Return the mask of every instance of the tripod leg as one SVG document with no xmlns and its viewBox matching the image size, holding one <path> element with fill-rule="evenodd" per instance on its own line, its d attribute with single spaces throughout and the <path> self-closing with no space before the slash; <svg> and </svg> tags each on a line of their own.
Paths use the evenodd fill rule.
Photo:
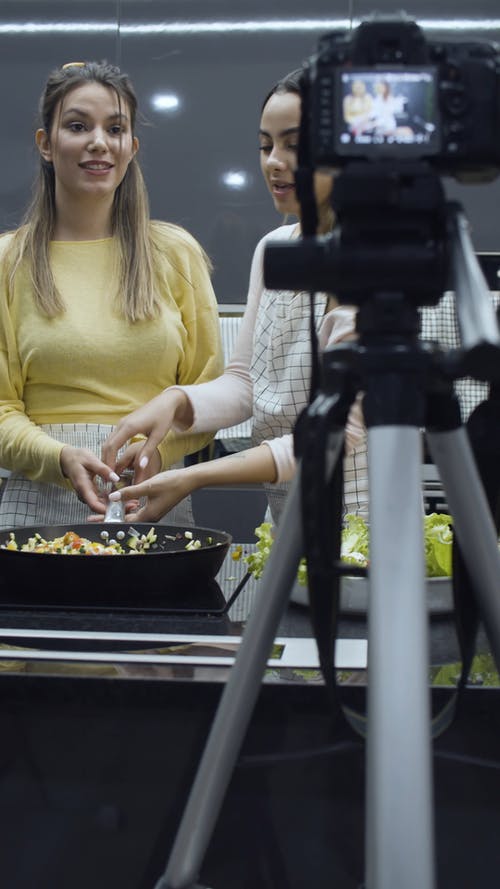
<svg viewBox="0 0 500 889">
<path fill-rule="evenodd" d="M 263 583 L 243 636 L 241 645 L 219 705 L 170 856 L 166 872 L 157 883 L 156 889 L 183 889 L 194 885 L 218 815 L 260 689 L 260 685 L 280 620 L 297 574 L 298 564 L 303 553 L 300 488 L 301 484 L 300 462 L 287 499 L 273 547 L 263 575 Z M 338 438 L 335 461 L 340 458 L 343 448 L 343 431 Z"/>
<path fill-rule="evenodd" d="M 368 430 L 368 459 L 370 498 L 370 547 L 368 645 L 369 680 L 368 695 L 366 889 L 431 889 L 435 886 L 434 863 L 430 712 L 428 680 L 428 620 L 425 592 L 425 567 L 423 551 L 423 521 L 421 491 L 421 441 L 418 429 L 411 426 L 376 426 Z"/>
<path fill-rule="evenodd" d="M 475 590 L 484 626 L 497 665 L 500 669 L 500 558 L 496 529 L 480 477 L 475 463 L 467 433 L 463 426 L 447 432 L 428 432 L 427 436 L 430 453 L 439 471 L 465 563 L 471 577 L 477 581 Z"/>
</svg>

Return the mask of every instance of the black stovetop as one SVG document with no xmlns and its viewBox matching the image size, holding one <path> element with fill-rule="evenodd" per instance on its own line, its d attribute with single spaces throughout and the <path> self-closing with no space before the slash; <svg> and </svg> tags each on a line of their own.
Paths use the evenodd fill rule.
<svg viewBox="0 0 500 889">
<path fill-rule="evenodd" d="M 62 605 L 42 605 L 25 604 L 22 591 L 13 593 L 10 602 L 3 602 L 0 606 L 0 626 L 6 629 L 61 630 L 67 631 L 168 634 L 174 633 L 212 635 L 230 633 L 230 625 L 225 598 L 217 582 L 213 579 L 201 588 L 176 591 L 161 599 L 161 606 L 153 608 L 142 606 L 139 600 L 137 606 L 122 606 L 97 608 L 93 605 L 87 606 L 68 607 L 67 601 Z M 53 601 L 55 597 L 49 594 L 46 599 Z"/>
</svg>

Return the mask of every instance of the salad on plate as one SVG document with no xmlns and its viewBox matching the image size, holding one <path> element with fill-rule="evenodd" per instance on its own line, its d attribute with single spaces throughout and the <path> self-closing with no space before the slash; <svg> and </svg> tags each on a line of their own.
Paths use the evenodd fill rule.
<svg viewBox="0 0 500 889">
<path fill-rule="evenodd" d="M 424 530 L 424 548 L 427 576 L 431 578 L 440 577 L 452 577 L 452 544 L 453 540 L 452 517 L 442 512 L 423 516 Z M 347 513 L 341 535 L 341 558 L 344 563 L 359 567 L 369 567 L 369 527 L 363 517 Z M 257 538 L 256 551 L 244 556 L 250 573 L 256 578 L 260 578 L 269 557 L 274 540 L 272 523 L 264 522 L 254 530 Z M 302 586 L 307 586 L 307 569 L 306 560 L 302 557 L 298 570 L 298 581 Z"/>
</svg>

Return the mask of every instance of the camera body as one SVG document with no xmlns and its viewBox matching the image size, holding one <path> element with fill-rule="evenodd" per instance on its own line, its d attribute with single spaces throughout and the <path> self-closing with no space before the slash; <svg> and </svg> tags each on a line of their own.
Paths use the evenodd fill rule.
<svg viewBox="0 0 500 889">
<path fill-rule="evenodd" d="M 426 160 L 441 174 L 472 181 L 490 181 L 498 175 L 500 164 L 500 48 L 493 43 L 428 41 L 416 22 L 397 19 L 363 21 L 351 35 L 335 31 L 322 37 L 316 54 L 305 64 L 302 96 L 304 149 L 309 167 L 339 168 L 354 160 L 383 161 Z"/>
</svg>

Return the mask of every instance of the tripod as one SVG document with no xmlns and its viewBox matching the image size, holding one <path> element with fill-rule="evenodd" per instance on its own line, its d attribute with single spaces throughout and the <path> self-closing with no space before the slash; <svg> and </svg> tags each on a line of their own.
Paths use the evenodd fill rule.
<svg viewBox="0 0 500 889">
<path fill-rule="evenodd" d="M 372 263 L 382 283 L 370 299 L 360 299 L 359 343 L 325 353 L 326 380 L 333 376 L 340 384 L 320 393 L 308 412 L 330 414 L 325 463 L 329 477 L 343 456 L 345 415 L 353 393 L 361 386 L 365 392 L 363 405 L 368 434 L 368 464 L 370 503 L 370 554 L 368 632 L 368 698 L 366 838 L 366 889 L 435 889 L 430 704 L 428 684 L 428 619 L 424 593 L 425 581 L 421 487 L 421 429 L 427 425 L 428 446 L 441 476 L 462 553 L 470 575 L 475 578 L 478 605 L 496 662 L 500 665 L 500 562 L 496 529 L 452 391 L 452 378 L 472 369 L 485 379 L 493 357 L 498 364 L 500 346 L 496 318 L 459 208 L 447 207 L 446 240 L 450 237 L 464 353 L 459 356 L 442 355 L 437 349 L 416 342 L 417 308 L 410 296 L 399 285 L 406 256 L 411 269 L 424 237 L 409 251 L 405 243 L 392 270 L 383 268 L 383 254 Z M 251 613 L 235 663 L 220 703 L 165 872 L 155 889 L 193 889 L 257 696 L 271 646 L 304 550 L 304 527 L 301 520 L 301 483 L 308 461 L 307 445 L 300 459 L 263 578 L 262 589 Z M 423 261 L 428 293 L 435 289 L 436 263 Z M 349 280 L 349 270 L 340 246 L 343 276 Z M 359 280 L 355 251 L 351 278 Z M 396 220 L 390 244 L 406 214 Z M 306 249 L 325 251 L 324 245 L 313 244 Z M 432 204 L 427 217 L 434 217 L 437 208 Z M 404 517 L 394 522 L 404 503 Z M 315 268 L 321 267 L 321 257 L 317 252 Z M 333 267 L 330 242 L 328 266 Z"/>
</svg>

